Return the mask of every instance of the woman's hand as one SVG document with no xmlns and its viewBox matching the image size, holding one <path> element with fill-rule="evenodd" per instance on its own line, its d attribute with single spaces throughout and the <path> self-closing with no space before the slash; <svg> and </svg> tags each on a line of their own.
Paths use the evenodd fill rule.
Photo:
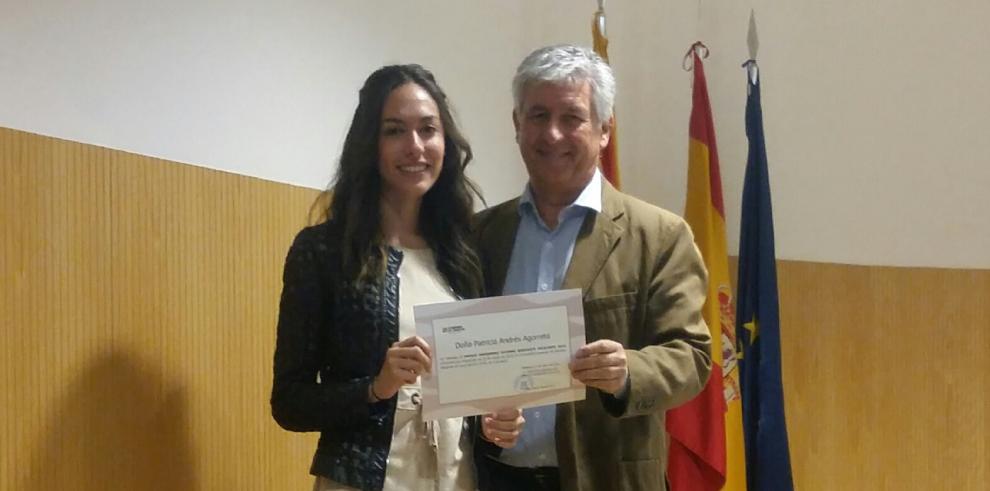
<svg viewBox="0 0 990 491">
<path fill-rule="evenodd" d="M 428 344 L 418 336 L 411 336 L 395 343 L 388 349 L 385 361 L 380 371 L 371 386 L 372 396 L 378 400 L 389 399 L 394 396 L 403 385 L 415 383 L 418 376 L 422 373 L 427 373 L 431 370 L 432 362 L 432 353 Z"/>
<path fill-rule="evenodd" d="M 525 422 L 520 409 L 514 408 L 502 409 L 495 413 L 487 414 L 482 416 L 482 435 L 487 440 L 502 448 L 509 448 L 514 447 Z"/>
</svg>

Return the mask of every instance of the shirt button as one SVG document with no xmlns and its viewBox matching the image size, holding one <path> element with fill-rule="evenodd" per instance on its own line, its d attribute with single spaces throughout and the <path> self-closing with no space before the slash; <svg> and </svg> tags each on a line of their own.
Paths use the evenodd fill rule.
<svg viewBox="0 0 990 491">
<path fill-rule="evenodd" d="M 543 283 L 540 285 L 540 289 L 544 291 L 545 291 L 548 289 L 548 285 L 547 283 Z"/>
<path fill-rule="evenodd" d="M 415 392 L 411 395 L 410 399 L 412 403 L 415 407 L 419 405 L 421 401 L 421 397 L 420 393 L 416 392 Z"/>
</svg>

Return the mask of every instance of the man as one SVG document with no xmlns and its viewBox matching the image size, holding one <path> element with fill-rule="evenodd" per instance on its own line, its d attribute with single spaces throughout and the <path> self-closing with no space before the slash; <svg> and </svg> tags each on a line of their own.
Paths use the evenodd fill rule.
<svg viewBox="0 0 990 491">
<path fill-rule="evenodd" d="M 498 432 L 485 429 L 476 449 L 480 490 L 538 489 L 591 490 L 630 489 L 655 491 L 665 489 L 666 448 L 665 411 L 687 401 L 702 390 L 711 369 L 710 337 L 700 313 L 705 297 L 707 274 L 689 228 L 680 217 L 626 195 L 609 186 L 598 170 L 599 154 L 609 140 L 615 84 L 610 67 L 589 49 L 573 46 L 557 46 L 538 49 L 522 61 L 513 80 L 515 136 L 530 179 L 522 196 L 482 212 L 477 218 L 476 238 L 485 273 L 487 290 L 490 295 L 582 288 L 587 342 L 571 361 L 571 375 L 588 386 L 586 400 L 524 410 L 525 423 L 514 448 L 500 449 Z"/>
</svg>

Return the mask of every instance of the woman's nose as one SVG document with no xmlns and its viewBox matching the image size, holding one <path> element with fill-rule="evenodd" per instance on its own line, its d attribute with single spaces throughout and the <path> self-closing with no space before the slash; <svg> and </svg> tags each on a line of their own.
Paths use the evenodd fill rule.
<svg viewBox="0 0 990 491">
<path fill-rule="evenodd" d="M 424 148 L 424 141 L 416 131 L 409 131 L 409 138 L 407 142 L 408 150 L 411 154 L 418 154 L 423 152 Z"/>
</svg>

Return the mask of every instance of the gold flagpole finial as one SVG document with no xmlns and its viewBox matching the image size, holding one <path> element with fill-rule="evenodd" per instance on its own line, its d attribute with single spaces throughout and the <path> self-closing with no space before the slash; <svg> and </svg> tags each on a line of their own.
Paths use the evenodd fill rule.
<svg viewBox="0 0 990 491">
<path fill-rule="evenodd" d="M 606 22 L 606 16 L 604 8 L 604 0 L 598 0 L 598 9 L 595 13 L 595 19 L 594 21 L 597 32 L 601 37 L 607 39 Z"/>
</svg>

